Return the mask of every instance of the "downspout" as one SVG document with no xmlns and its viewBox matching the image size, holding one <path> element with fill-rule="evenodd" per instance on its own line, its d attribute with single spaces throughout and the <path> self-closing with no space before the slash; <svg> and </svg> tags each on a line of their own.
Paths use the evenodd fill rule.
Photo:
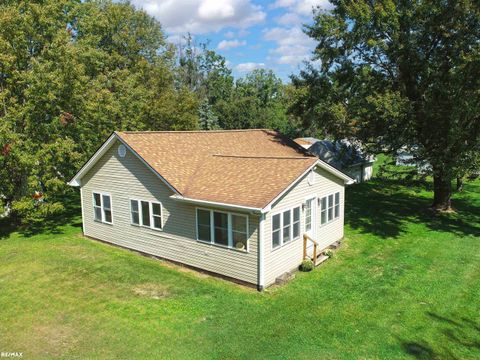
<svg viewBox="0 0 480 360">
<path fill-rule="evenodd" d="M 264 289 L 264 246 L 263 241 L 264 233 L 264 229 L 265 213 L 261 213 L 260 218 L 259 224 L 258 245 L 258 279 L 257 290 L 259 291 L 263 291 Z"/>
</svg>

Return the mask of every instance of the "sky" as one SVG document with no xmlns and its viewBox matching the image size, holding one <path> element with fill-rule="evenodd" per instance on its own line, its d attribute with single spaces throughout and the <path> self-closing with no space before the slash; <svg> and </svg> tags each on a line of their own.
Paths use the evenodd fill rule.
<svg viewBox="0 0 480 360">
<path fill-rule="evenodd" d="M 258 68 L 272 69 L 280 77 L 284 80 L 288 80 L 288 76 L 293 73 L 297 73 L 304 60 L 308 60 L 315 45 L 314 41 L 302 32 L 303 24 L 312 23 L 312 8 L 317 5 L 326 10 L 332 8 L 328 0 L 165 0 L 130 0 L 137 8 L 141 8 L 161 22 L 169 41 L 178 44 L 187 33 L 191 33 L 197 43 L 209 41 L 209 47 L 225 57 L 227 61 L 228 66 L 232 68 L 235 76 L 239 77 L 252 70 Z"/>
</svg>

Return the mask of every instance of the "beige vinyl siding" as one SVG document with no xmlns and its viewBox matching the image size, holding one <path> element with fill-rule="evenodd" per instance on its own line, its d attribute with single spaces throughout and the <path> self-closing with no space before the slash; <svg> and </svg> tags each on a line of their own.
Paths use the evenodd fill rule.
<svg viewBox="0 0 480 360">
<path fill-rule="evenodd" d="M 285 194 L 272 206 L 272 210 L 266 215 L 264 226 L 264 236 L 263 240 L 264 252 L 264 278 L 265 286 L 272 285 L 277 277 L 286 272 L 297 268 L 302 261 L 303 253 L 303 237 L 305 225 L 304 216 L 304 210 L 301 209 L 300 239 L 295 240 L 281 247 L 272 249 L 272 216 L 284 210 L 290 209 L 297 206 L 301 206 L 307 198 L 314 196 L 318 198 L 332 194 L 336 192 L 340 192 L 340 217 L 330 223 L 320 226 L 320 209 L 317 202 L 314 203 L 317 208 L 316 219 L 316 239 L 322 249 L 343 237 L 344 217 L 344 184 L 342 180 L 329 173 L 322 169 L 315 170 L 315 182 L 311 186 L 308 181 L 308 174 L 303 177 L 296 185 Z"/>
<path fill-rule="evenodd" d="M 259 215 L 235 211 L 231 213 L 247 214 L 249 221 L 249 252 L 247 253 L 203 243 L 196 241 L 196 206 L 171 199 L 172 191 L 128 149 L 124 159 L 117 154 L 118 140 L 82 179 L 82 209 L 85 235 L 122 246 L 244 281 L 254 284 L 258 282 L 257 264 L 258 226 Z M 161 202 L 163 209 L 163 231 L 131 225 L 130 210 L 130 198 L 136 199 Z M 111 194 L 112 202 L 113 224 L 111 225 L 94 221 L 92 193 L 97 191 Z"/>
</svg>

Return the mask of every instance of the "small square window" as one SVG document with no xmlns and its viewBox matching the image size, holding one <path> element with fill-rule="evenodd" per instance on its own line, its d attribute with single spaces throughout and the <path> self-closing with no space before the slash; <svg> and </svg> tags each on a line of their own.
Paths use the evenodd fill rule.
<svg viewBox="0 0 480 360">
<path fill-rule="evenodd" d="M 97 193 L 93 193 L 94 220 L 101 222 L 112 224 L 112 218 L 111 199 L 110 195 L 103 194 Z"/>
</svg>

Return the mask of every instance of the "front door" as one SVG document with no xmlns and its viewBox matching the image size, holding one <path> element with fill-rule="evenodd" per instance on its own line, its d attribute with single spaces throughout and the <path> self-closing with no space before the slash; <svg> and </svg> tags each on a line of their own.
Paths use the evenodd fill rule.
<svg viewBox="0 0 480 360">
<path fill-rule="evenodd" d="M 316 223 L 317 215 L 316 217 L 317 207 L 316 205 L 317 201 L 317 197 L 313 197 L 306 200 L 306 204 L 304 214 L 305 233 L 313 239 L 316 240 Z M 307 252 L 311 257 L 313 254 L 313 244 L 311 241 L 307 241 Z"/>
</svg>

